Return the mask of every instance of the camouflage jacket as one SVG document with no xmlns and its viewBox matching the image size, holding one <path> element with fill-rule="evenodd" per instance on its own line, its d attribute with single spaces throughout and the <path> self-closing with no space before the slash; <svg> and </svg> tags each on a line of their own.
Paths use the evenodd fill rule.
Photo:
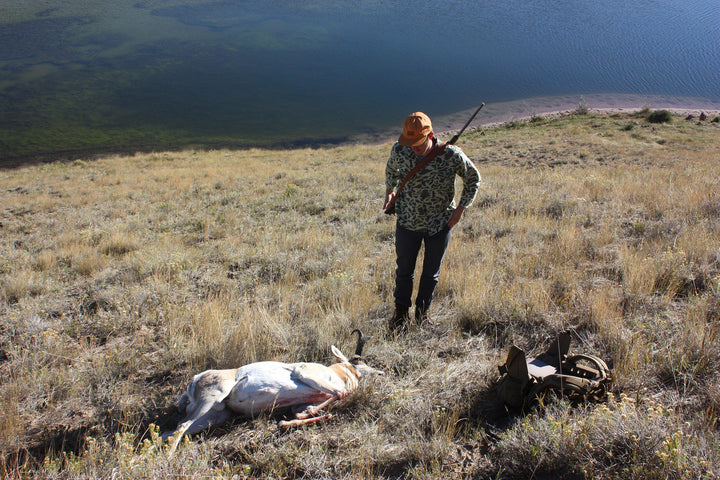
<svg viewBox="0 0 720 480">
<path fill-rule="evenodd" d="M 438 233 L 445 227 L 456 207 L 455 200 L 455 180 L 457 175 L 463 182 L 462 194 L 459 199 L 459 206 L 470 207 L 475 198 L 481 179 L 478 170 L 470 159 L 455 145 L 447 145 L 444 151 L 410 179 L 401 192 L 397 199 L 396 205 L 397 221 L 400 226 L 415 231 L 424 231 L 431 235 Z M 397 190 L 404 177 L 423 158 L 416 155 L 411 148 L 394 143 L 386 167 L 386 190 Z"/>
</svg>

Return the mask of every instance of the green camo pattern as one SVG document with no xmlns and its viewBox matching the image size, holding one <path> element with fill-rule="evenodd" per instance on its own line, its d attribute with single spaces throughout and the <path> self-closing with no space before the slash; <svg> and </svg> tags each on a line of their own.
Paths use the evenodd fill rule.
<svg viewBox="0 0 720 480">
<path fill-rule="evenodd" d="M 410 179 L 401 192 L 397 199 L 396 205 L 397 221 L 399 225 L 409 230 L 426 232 L 433 236 L 445 227 L 456 207 L 455 200 L 455 177 L 460 177 L 463 183 L 462 193 L 458 204 L 466 208 L 472 205 L 478 190 L 481 179 L 479 172 L 473 163 L 460 148 L 453 145 L 447 145 L 444 151 Z M 404 177 L 422 158 L 414 153 L 411 148 L 394 143 L 386 167 L 386 189 L 395 191 Z"/>
</svg>

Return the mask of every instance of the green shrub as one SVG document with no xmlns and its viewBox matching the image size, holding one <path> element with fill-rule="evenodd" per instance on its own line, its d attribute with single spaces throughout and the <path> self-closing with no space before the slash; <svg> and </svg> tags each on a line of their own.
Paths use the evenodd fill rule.
<svg viewBox="0 0 720 480">
<path fill-rule="evenodd" d="M 665 110 L 656 110 L 648 115 L 647 120 L 651 123 L 668 123 L 672 122 L 672 115 L 669 111 Z"/>
<path fill-rule="evenodd" d="M 589 108 L 587 103 L 583 100 L 582 99 L 575 112 L 578 115 L 587 115 L 589 112 Z"/>
</svg>

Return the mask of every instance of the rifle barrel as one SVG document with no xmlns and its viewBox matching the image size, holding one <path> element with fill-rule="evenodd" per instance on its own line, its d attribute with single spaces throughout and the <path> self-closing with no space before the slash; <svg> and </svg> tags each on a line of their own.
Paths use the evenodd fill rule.
<svg viewBox="0 0 720 480">
<path fill-rule="evenodd" d="M 459 132 L 455 135 L 452 138 L 448 143 L 450 144 L 454 144 L 459 138 L 468 126 L 484 106 L 485 105 L 484 101 L 476 110 L 470 118 L 465 124 Z"/>
</svg>

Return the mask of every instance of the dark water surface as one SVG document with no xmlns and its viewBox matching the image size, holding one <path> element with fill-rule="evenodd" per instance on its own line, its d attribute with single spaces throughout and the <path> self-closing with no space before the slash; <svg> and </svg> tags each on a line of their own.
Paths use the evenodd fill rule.
<svg viewBox="0 0 720 480">
<path fill-rule="evenodd" d="M 483 101 L 489 105 L 552 95 L 579 98 L 619 94 L 690 98 L 713 105 L 720 103 L 720 2 L 716 0 L 589 0 L 417 1 L 285 0 L 212 2 L 183 0 L 84 1 L 4 0 L 0 6 L 0 160 L 36 153 L 72 150 L 160 148 L 187 145 L 268 145 L 341 140 L 358 134 L 379 135 L 400 124 L 406 114 L 419 108 L 435 118 L 473 107 Z"/>
</svg>

